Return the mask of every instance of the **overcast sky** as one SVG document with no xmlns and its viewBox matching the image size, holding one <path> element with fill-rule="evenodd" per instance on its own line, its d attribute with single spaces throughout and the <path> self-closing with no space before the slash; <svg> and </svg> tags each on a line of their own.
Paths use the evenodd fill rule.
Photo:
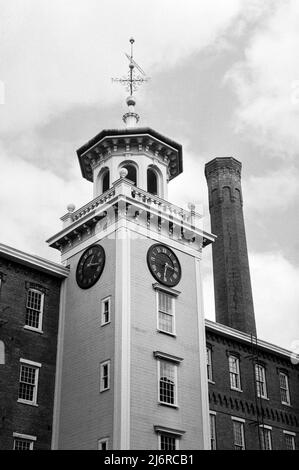
<svg viewBox="0 0 299 470">
<path fill-rule="evenodd" d="M 140 125 L 149 126 L 183 145 L 184 173 L 170 183 L 169 200 L 184 207 L 190 201 L 204 204 L 205 228 L 209 230 L 209 219 L 204 164 L 217 156 L 233 156 L 243 163 L 242 177 L 245 219 L 257 325 L 259 337 L 289 349 L 299 351 L 299 239 L 298 235 L 299 181 L 299 4 L 298 0 L 151 0 L 0 0 L 0 242 L 37 255 L 59 262 L 59 252 L 48 247 L 44 241 L 61 229 L 60 218 L 66 211 L 67 204 L 73 202 L 77 208 L 92 199 L 92 185 L 82 178 L 75 151 L 103 128 L 121 128 L 127 93 L 124 88 L 111 82 L 111 77 L 126 75 L 128 63 L 124 53 L 130 51 L 129 37 L 136 39 L 134 58 L 152 79 L 137 94 L 137 110 L 141 117 Z M 205 312 L 207 318 L 214 319 L 211 249 L 207 248 L 203 260 Z"/>
</svg>

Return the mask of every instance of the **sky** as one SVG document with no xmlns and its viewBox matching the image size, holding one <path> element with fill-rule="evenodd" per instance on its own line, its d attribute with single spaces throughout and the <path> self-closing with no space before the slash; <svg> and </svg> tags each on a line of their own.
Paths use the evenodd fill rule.
<svg viewBox="0 0 299 470">
<path fill-rule="evenodd" d="M 151 79 L 137 93 L 137 111 L 141 118 L 140 125 L 150 127 L 183 145 L 184 172 L 169 184 L 169 201 L 186 208 L 189 202 L 202 203 L 205 229 L 210 230 L 208 196 L 203 165 L 214 158 L 232 156 L 242 162 L 242 183 L 250 269 L 258 334 L 260 338 L 299 353 L 299 239 L 298 235 L 299 181 L 299 4 L 298 0 L 154 0 L 130 0 L 0 0 L 0 242 L 59 263 L 60 253 L 48 247 L 44 241 L 61 229 L 60 217 L 65 214 L 67 205 L 72 202 L 78 208 L 92 199 L 92 185 L 82 178 L 75 150 L 103 129 L 123 127 L 122 116 L 126 110 L 126 89 L 112 82 L 110 77 L 123 77 L 127 72 L 128 61 L 124 54 L 130 52 L 129 37 L 135 37 L 134 58 Z M 207 319 L 215 320 L 214 308 L 211 247 L 204 250 L 202 263 L 205 313 Z"/>
</svg>

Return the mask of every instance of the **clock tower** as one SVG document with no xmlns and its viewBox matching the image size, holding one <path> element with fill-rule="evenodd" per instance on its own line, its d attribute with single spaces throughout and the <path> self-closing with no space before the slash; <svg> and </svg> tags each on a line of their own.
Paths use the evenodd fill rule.
<svg viewBox="0 0 299 470">
<path fill-rule="evenodd" d="M 128 112 L 123 116 L 125 128 L 103 130 L 77 151 L 82 176 L 93 184 L 93 199 L 76 211 L 73 205 L 68 205 L 68 212 L 62 217 L 63 229 L 48 240 L 49 245 L 60 250 L 63 264 L 69 267 L 69 275 L 62 288 L 58 351 L 53 438 L 53 449 L 145 449 L 150 450 L 209 449 L 209 414 L 204 317 L 202 305 L 202 287 L 200 271 L 202 249 L 214 240 L 214 236 L 203 231 L 201 216 L 191 204 L 188 211 L 169 202 L 167 196 L 167 185 L 183 171 L 181 145 L 148 127 L 138 127 L 139 117 L 135 111 L 134 85 L 146 80 L 134 72 L 144 73 L 133 59 L 131 50 L 128 78 L 119 80 L 129 85 Z"/>
</svg>

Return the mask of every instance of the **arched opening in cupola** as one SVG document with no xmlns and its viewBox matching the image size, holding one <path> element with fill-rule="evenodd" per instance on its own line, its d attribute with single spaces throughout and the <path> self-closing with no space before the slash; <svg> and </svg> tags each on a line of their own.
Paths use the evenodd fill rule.
<svg viewBox="0 0 299 470">
<path fill-rule="evenodd" d="M 106 168 L 103 173 L 102 178 L 102 193 L 103 193 L 109 189 L 110 185 L 110 173 L 108 168 Z"/>
<path fill-rule="evenodd" d="M 148 168 L 147 171 L 147 191 L 152 194 L 154 195 L 158 195 L 158 176 L 156 172 L 153 168 Z"/>
<path fill-rule="evenodd" d="M 128 172 L 126 179 L 130 180 L 131 181 L 137 186 L 137 169 L 135 165 L 131 163 L 129 163 L 122 165 L 121 168 L 125 168 Z"/>
</svg>

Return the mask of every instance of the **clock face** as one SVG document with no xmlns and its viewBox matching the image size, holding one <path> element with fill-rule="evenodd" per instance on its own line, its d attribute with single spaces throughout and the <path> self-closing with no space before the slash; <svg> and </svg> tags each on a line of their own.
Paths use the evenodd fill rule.
<svg viewBox="0 0 299 470">
<path fill-rule="evenodd" d="M 157 281 L 167 286 L 172 287 L 178 284 L 181 278 L 181 267 L 178 259 L 174 252 L 166 246 L 161 244 L 155 244 L 150 247 L 147 254 L 147 260 L 148 266 L 152 274 Z"/>
<path fill-rule="evenodd" d="M 93 245 L 84 251 L 78 263 L 76 273 L 76 280 L 78 285 L 83 289 L 88 289 L 96 283 L 100 277 L 103 271 L 105 263 L 105 252 L 102 246 L 98 245 Z"/>
</svg>

